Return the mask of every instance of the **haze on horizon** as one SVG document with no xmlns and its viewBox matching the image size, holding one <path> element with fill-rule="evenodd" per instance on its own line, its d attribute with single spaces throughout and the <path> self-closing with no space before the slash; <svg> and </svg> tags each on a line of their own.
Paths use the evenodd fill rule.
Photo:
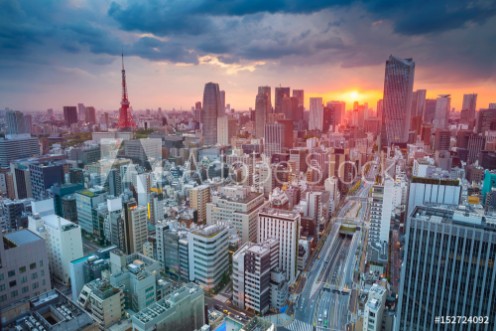
<svg viewBox="0 0 496 331">
<path fill-rule="evenodd" d="M 486 40 L 496 40 L 496 2 L 482 0 L 469 2 L 444 0 L 420 5 L 414 0 L 399 2 L 393 0 L 355 1 L 334 1 L 330 5 L 320 1 L 234 1 L 225 3 L 212 0 L 201 0 L 192 2 L 167 0 L 138 1 L 82 0 L 39 2 L 23 0 L 0 1 L 0 107 L 31 111 L 52 108 L 58 111 L 65 105 L 74 105 L 80 102 L 107 110 L 118 110 L 120 97 L 120 53 L 124 49 L 130 103 L 135 110 L 150 108 L 187 109 L 202 98 L 204 84 L 209 81 L 217 82 L 226 93 L 226 102 L 238 110 L 246 110 L 254 105 L 258 85 L 283 86 L 305 90 L 305 97 L 322 96 L 325 101 L 340 99 L 346 101 L 349 107 L 353 101 L 368 102 L 372 108 L 381 97 L 384 81 L 384 64 L 389 55 L 413 59 L 416 63 L 414 89 L 427 89 L 429 99 L 444 93 L 452 95 L 452 106 L 459 110 L 464 93 L 478 93 L 478 108 L 486 108 L 489 102 L 496 102 L 496 45 Z"/>
</svg>

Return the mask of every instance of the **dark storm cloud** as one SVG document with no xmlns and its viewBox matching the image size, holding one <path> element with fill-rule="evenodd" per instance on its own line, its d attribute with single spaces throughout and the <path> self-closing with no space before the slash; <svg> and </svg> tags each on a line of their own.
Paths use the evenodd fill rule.
<svg viewBox="0 0 496 331">
<path fill-rule="evenodd" d="M 374 0 L 370 1 L 320 0 L 234 0 L 230 1 L 220 0 L 187 1 L 179 0 L 160 0 L 142 1 L 130 0 L 123 3 L 113 2 L 108 12 L 110 16 L 117 20 L 124 29 L 132 31 L 147 31 L 162 35 L 177 34 L 202 34 L 210 31 L 211 23 L 208 16 L 241 16 L 259 13 L 271 13 L 306 14 L 322 10 L 349 6 L 354 4 L 362 6 L 377 19 L 387 19 L 392 21 L 395 32 L 407 35 L 415 35 L 445 31 L 461 27 L 470 22 L 482 23 L 487 19 L 496 15 L 496 2 L 489 0 L 477 0 L 473 1 L 459 0 L 438 0 L 434 1 L 418 0 Z"/>
<path fill-rule="evenodd" d="M 44 60 L 54 62 L 63 54 L 96 54 L 97 59 L 88 58 L 88 64 L 105 64 L 111 61 L 107 56 L 120 55 L 122 48 L 127 55 L 133 55 L 152 61 L 197 64 L 201 55 L 216 54 L 220 61 L 229 65 L 249 60 L 277 62 L 290 65 L 309 65 L 338 64 L 344 67 L 356 67 L 382 64 L 390 53 L 413 58 L 424 67 L 440 67 L 447 72 L 456 70 L 461 75 L 486 78 L 494 75 L 496 46 L 492 41 L 496 39 L 496 2 L 491 0 L 405 0 L 337 1 L 319 0 L 151 0 L 145 1 L 131 0 L 113 1 L 109 4 L 96 0 L 87 0 L 85 7 L 75 7 L 70 1 L 54 0 L 40 1 L 18 0 L 0 0 L 0 64 Z"/>
</svg>

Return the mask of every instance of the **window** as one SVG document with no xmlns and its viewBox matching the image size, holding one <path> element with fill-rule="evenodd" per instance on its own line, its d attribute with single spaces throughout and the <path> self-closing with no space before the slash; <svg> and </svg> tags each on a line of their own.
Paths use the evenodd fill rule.
<svg viewBox="0 0 496 331">
<path fill-rule="evenodd" d="M 33 280 L 36 279 L 37 279 L 38 276 L 36 272 L 35 272 L 31 275 Z"/>
<path fill-rule="evenodd" d="M 15 270 L 12 270 L 8 271 L 8 277 L 12 277 L 15 276 Z"/>
<path fill-rule="evenodd" d="M 11 288 L 16 286 L 17 285 L 16 280 L 11 281 L 9 283 L 9 287 Z"/>
<path fill-rule="evenodd" d="M 34 262 L 35 263 L 31 263 L 30 266 L 30 270 L 36 269 L 36 263 Z"/>
<path fill-rule="evenodd" d="M 19 268 L 19 271 L 21 274 L 26 272 L 26 268 L 27 267 L 23 266 Z"/>
<path fill-rule="evenodd" d="M 29 290 L 29 288 L 30 287 L 26 286 L 22 288 L 22 293 L 24 294 L 28 292 Z"/>
<path fill-rule="evenodd" d="M 11 297 L 13 298 L 17 297 L 18 293 L 18 292 L 19 291 L 15 290 L 11 292 Z"/>
<path fill-rule="evenodd" d="M 5 284 L 0 284 L 0 292 L 5 290 L 6 287 Z"/>
</svg>

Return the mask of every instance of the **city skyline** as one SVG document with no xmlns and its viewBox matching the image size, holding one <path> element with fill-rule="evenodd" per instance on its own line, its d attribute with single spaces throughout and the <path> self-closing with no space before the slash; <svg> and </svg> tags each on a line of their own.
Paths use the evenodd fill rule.
<svg viewBox="0 0 496 331">
<path fill-rule="evenodd" d="M 0 80 L 2 107 L 30 111 L 52 109 L 61 110 L 64 105 L 79 103 L 94 104 L 97 110 L 117 110 L 120 87 L 116 82 L 120 77 L 120 53 L 124 50 L 132 108 L 136 110 L 161 107 L 165 109 L 188 109 L 201 99 L 204 84 L 209 81 L 217 82 L 226 92 L 226 102 L 238 110 L 254 109 L 257 86 L 284 86 L 305 90 L 305 109 L 310 97 L 322 97 L 325 101 L 336 100 L 366 102 L 375 108 L 376 101 L 382 97 L 385 59 L 392 54 L 401 58 L 413 58 L 417 65 L 414 89 L 426 89 L 428 99 L 441 94 L 452 94 L 452 107 L 461 110 L 463 94 L 478 93 L 477 108 L 487 108 L 496 87 L 491 45 L 482 41 L 494 35 L 496 23 L 494 5 L 479 3 L 468 9 L 455 3 L 449 9 L 437 4 L 428 5 L 433 14 L 421 17 L 425 24 L 416 24 L 395 5 L 388 10 L 382 9 L 387 3 L 383 1 L 374 6 L 356 3 L 327 6 L 295 2 L 293 6 L 258 4 L 249 5 L 231 4 L 223 6 L 205 1 L 187 5 L 167 5 L 158 1 L 147 3 L 76 1 L 61 3 L 28 4 L 23 2 L 8 1 L 2 3 L 3 33 L 0 44 L 3 55 L 0 64 L 3 74 Z M 404 5 L 415 13 L 418 9 L 410 2 Z M 44 29 L 36 27 L 39 20 L 43 20 Z M 185 23 L 189 18 L 197 19 L 196 23 Z M 74 20 L 65 20 L 70 16 L 79 17 Z"/>
</svg>

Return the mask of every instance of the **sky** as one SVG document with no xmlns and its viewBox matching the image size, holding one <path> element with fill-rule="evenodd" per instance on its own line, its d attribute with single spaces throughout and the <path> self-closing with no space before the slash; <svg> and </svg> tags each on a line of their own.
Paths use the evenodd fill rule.
<svg viewBox="0 0 496 331">
<path fill-rule="evenodd" d="M 434 98 L 439 94 L 452 94 L 452 107 L 460 108 L 464 93 L 478 93 L 478 108 L 487 108 L 489 102 L 496 102 L 496 0 L 367 0 L 357 1 L 333 0 L 124 0 L 0 0 L 0 107 L 29 111 L 52 109 L 59 111 L 66 105 L 81 103 L 95 106 L 97 110 L 118 110 L 121 91 L 121 52 L 124 51 L 129 97 L 133 109 L 188 109 L 202 98 L 204 84 L 210 81 L 217 82 L 226 93 L 226 102 L 236 109 L 245 110 L 254 106 L 257 87 L 262 85 L 283 86 L 305 90 L 306 106 L 310 97 L 321 96 L 325 101 L 336 100 L 367 102 L 372 106 L 382 97 L 385 61 L 391 55 L 413 59 L 416 64 L 414 89 L 427 89 L 427 97 Z"/>
</svg>

